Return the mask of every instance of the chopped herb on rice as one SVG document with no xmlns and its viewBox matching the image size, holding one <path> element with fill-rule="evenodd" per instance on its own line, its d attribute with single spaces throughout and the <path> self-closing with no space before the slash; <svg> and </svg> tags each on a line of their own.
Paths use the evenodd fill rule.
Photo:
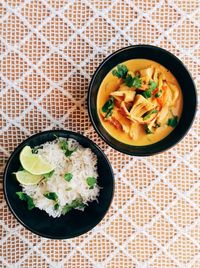
<svg viewBox="0 0 200 268">
<path fill-rule="evenodd" d="M 30 209 L 36 207 L 47 212 L 51 216 L 55 218 L 67 213 L 73 209 L 84 210 L 85 206 L 89 205 L 89 202 L 96 200 L 99 194 L 99 189 L 97 180 L 98 176 L 97 171 L 97 156 L 88 148 L 84 148 L 76 141 L 72 139 L 56 138 L 55 140 L 41 145 L 41 147 L 37 148 L 37 154 L 41 156 L 46 161 L 54 166 L 56 168 L 51 172 L 44 175 L 44 179 L 36 185 L 22 185 L 23 191 L 17 194 L 20 199 L 26 201 Z"/>
</svg>

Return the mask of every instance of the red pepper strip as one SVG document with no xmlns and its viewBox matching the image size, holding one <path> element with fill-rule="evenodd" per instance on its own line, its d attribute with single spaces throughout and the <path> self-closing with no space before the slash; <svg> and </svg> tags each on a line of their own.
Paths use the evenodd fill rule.
<svg viewBox="0 0 200 268">
<path fill-rule="evenodd" d="M 154 95 L 159 91 L 157 87 L 153 92 L 153 96 Z"/>
</svg>

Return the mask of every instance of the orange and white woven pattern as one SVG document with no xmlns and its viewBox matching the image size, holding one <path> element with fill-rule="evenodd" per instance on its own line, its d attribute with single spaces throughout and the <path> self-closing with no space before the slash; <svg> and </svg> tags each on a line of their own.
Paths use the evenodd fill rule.
<svg viewBox="0 0 200 268">
<path fill-rule="evenodd" d="M 41 238 L 28 231 L 17 222 L 8 210 L 0 187 L 0 267 L 19 268 L 66 268 L 163 268 L 167 267 L 194 268 L 200 267 L 200 115 L 198 111 L 193 127 L 183 141 L 172 149 L 157 156 L 142 158 L 126 156 L 110 148 L 98 137 L 90 123 L 86 107 L 86 96 L 89 82 L 94 71 L 101 61 L 112 52 L 124 46 L 143 43 L 156 45 L 169 50 L 181 59 L 189 68 L 199 91 L 200 83 L 200 0 L 0 0 L 0 167 L 1 177 L 6 160 L 14 148 L 27 137 L 42 130 L 63 128 L 80 132 L 86 135 L 99 145 L 109 157 L 115 172 L 116 190 L 112 206 L 103 221 L 92 231 L 75 239 L 59 241 Z"/>
</svg>

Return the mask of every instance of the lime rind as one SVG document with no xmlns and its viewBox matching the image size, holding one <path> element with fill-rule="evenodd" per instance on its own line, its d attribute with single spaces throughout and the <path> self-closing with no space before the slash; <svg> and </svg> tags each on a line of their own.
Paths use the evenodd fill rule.
<svg viewBox="0 0 200 268">
<path fill-rule="evenodd" d="M 23 185 L 34 185 L 39 183 L 44 177 L 43 175 L 34 175 L 25 170 L 20 170 L 22 171 L 17 171 L 19 172 L 14 173 L 18 182 L 22 184 Z"/>
<path fill-rule="evenodd" d="M 20 154 L 20 161 L 23 168 L 30 173 L 34 175 L 39 175 L 46 174 L 52 171 L 54 168 L 52 165 L 42 159 L 40 155 L 31 153 L 33 152 L 30 146 L 25 146 L 22 150 Z"/>
</svg>

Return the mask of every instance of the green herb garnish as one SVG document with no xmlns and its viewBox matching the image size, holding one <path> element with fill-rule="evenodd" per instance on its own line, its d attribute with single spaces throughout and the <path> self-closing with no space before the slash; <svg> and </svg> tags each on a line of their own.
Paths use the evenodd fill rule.
<svg viewBox="0 0 200 268">
<path fill-rule="evenodd" d="M 150 112 L 146 114 L 143 118 L 144 121 L 150 118 L 152 114 L 158 113 L 158 110 L 151 110 Z"/>
<path fill-rule="evenodd" d="M 68 142 L 65 140 L 59 140 L 59 145 L 62 150 L 65 151 L 68 149 Z"/>
<path fill-rule="evenodd" d="M 54 205 L 54 209 L 57 210 L 59 207 L 58 199 L 58 195 L 54 192 L 46 192 L 44 195 L 47 199 L 55 201 Z"/>
<path fill-rule="evenodd" d="M 73 176 L 73 174 L 71 173 L 67 173 L 64 175 L 64 179 L 69 182 L 70 182 Z"/>
<path fill-rule="evenodd" d="M 88 177 L 86 180 L 87 183 L 89 187 L 89 189 L 93 189 L 95 184 L 96 184 L 96 178 L 94 177 Z"/>
<path fill-rule="evenodd" d="M 54 175 L 55 170 L 52 170 L 51 172 L 44 174 L 44 179 L 47 181 L 51 176 L 52 178 L 53 173 Z"/>
<path fill-rule="evenodd" d="M 69 150 L 68 147 L 68 142 L 65 140 L 59 140 L 59 144 L 60 148 L 64 151 L 66 157 L 67 157 L 71 156 L 74 151 L 76 151 L 77 148 L 73 149 L 74 150 Z"/>
<path fill-rule="evenodd" d="M 149 90 L 153 90 L 152 91 L 156 89 L 157 85 L 157 83 L 153 81 L 150 81 L 149 84 L 150 85 Z"/>
<path fill-rule="evenodd" d="M 178 122 L 178 116 L 174 116 L 174 117 L 168 119 L 167 125 L 172 127 L 175 128 L 177 126 Z"/>
<path fill-rule="evenodd" d="M 152 96 L 152 92 L 156 89 L 157 85 L 157 83 L 153 81 L 150 81 L 149 84 L 149 88 L 143 92 L 143 96 L 146 98 L 150 98 Z"/>
<path fill-rule="evenodd" d="M 145 126 L 144 124 L 144 129 L 147 135 L 148 134 L 153 134 L 153 133 L 146 124 Z"/>
<path fill-rule="evenodd" d="M 120 64 L 118 65 L 117 65 L 116 69 L 113 69 L 112 72 L 113 75 L 119 78 L 123 78 L 124 79 L 126 77 L 128 70 L 126 66 L 127 65 Z"/>
<path fill-rule="evenodd" d="M 132 77 L 129 73 L 125 79 L 125 83 L 128 87 L 132 87 L 139 88 L 141 87 L 142 81 L 139 75 L 137 75 L 134 77 Z"/>
<path fill-rule="evenodd" d="M 113 108 L 114 106 L 114 98 L 112 97 L 110 97 L 105 103 L 102 108 L 102 111 L 105 113 L 109 110 Z"/>
<path fill-rule="evenodd" d="M 65 205 L 62 210 L 62 214 L 64 215 L 70 211 L 75 208 L 84 208 L 85 206 L 85 204 L 83 204 L 82 199 L 76 199 L 71 202 L 73 203 L 67 204 Z"/>
<path fill-rule="evenodd" d="M 159 98 L 162 94 L 162 90 L 159 90 L 155 95 L 156 98 Z"/>
<path fill-rule="evenodd" d="M 28 206 L 28 210 L 33 210 L 31 209 L 35 208 L 35 205 L 32 198 L 30 196 L 23 192 L 16 192 L 16 193 L 20 200 L 25 201 L 26 201 Z"/>
<path fill-rule="evenodd" d="M 43 195 L 48 199 L 50 200 L 57 201 L 58 199 L 58 195 L 54 192 L 47 192 Z"/>
<path fill-rule="evenodd" d="M 107 118 L 112 115 L 112 113 L 114 106 L 114 98 L 112 97 L 110 97 L 105 103 L 102 108 L 102 110 L 105 114 L 106 112 L 105 118 Z"/>
<path fill-rule="evenodd" d="M 57 210 L 58 210 L 59 206 L 59 204 L 57 202 L 54 206 L 54 209 Z"/>
</svg>

